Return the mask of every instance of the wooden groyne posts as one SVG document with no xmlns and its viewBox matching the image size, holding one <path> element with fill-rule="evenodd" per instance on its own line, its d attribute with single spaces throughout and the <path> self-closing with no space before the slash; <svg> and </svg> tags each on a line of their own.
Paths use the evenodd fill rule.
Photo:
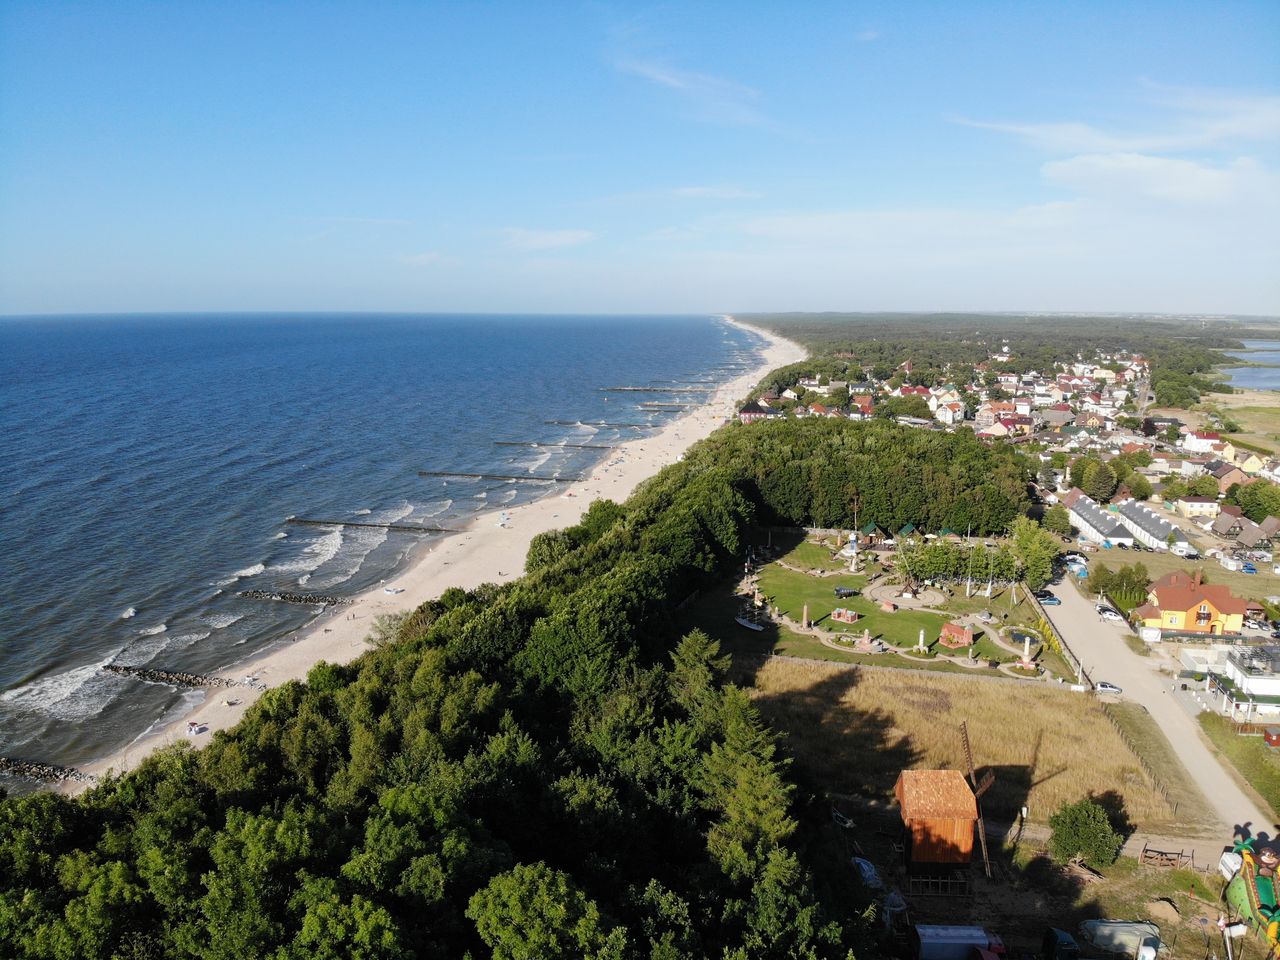
<svg viewBox="0 0 1280 960">
<path fill-rule="evenodd" d="M 578 482 L 585 478 L 579 477 L 568 477 L 546 476 L 527 474 L 514 475 L 439 471 L 418 471 L 418 475 L 424 477 L 431 477 L 477 479 L 511 481 L 527 481 L 569 483 Z"/>
<path fill-rule="evenodd" d="M 409 524 L 366 522 L 288 517 L 285 522 L 290 524 L 314 526 L 339 526 L 375 528 L 398 532 L 425 533 L 453 533 L 460 532 L 455 529 L 423 525 Z"/>
<path fill-rule="evenodd" d="M 525 446 L 539 448 L 558 448 L 603 450 L 614 449 L 617 445 L 599 444 L 580 444 L 552 442 L 522 441 L 508 441 L 496 440 L 493 444 L 503 446 Z"/>
<path fill-rule="evenodd" d="M 95 782 L 97 778 L 91 775 L 82 773 L 74 768 L 65 767 L 54 764 L 11 757 L 0 756 L 0 773 L 19 779 L 40 783 L 55 783 L 69 781 L 84 783 Z"/>
<path fill-rule="evenodd" d="M 296 604 L 311 605 L 339 605 L 349 603 L 348 599 L 336 596 L 259 590 L 240 591 L 237 595 L 241 598 L 263 600 L 270 600 Z"/>
<path fill-rule="evenodd" d="M 706 388 L 688 387 L 639 386 L 616 386 L 612 387 L 600 387 L 601 392 L 639 392 L 662 393 L 701 393 L 706 392 Z"/>
<path fill-rule="evenodd" d="M 639 404 L 643 409 L 683 409 L 699 405 L 693 402 L 670 402 L 649 401 Z"/>
<path fill-rule="evenodd" d="M 651 423 L 635 423 L 596 421 L 545 420 L 544 424 L 566 426 L 593 426 L 613 428 L 650 428 L 658 425 Z"/>
</svg>

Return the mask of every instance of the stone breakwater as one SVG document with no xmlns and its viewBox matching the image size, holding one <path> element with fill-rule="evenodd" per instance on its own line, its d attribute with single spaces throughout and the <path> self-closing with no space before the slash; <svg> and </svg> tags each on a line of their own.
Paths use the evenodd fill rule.
<svg viewBox="0 0 1280 960">
<path fill-rule="evenodd" d="M 245 686 L 260 688 L 265 686 L 248 679 L 244 680 L 237 680 L 220 677 L 113 664 L 103 666 L 104 671 L 134 677 L 147 681 L 185 687 L 198 687 L 231 688 Z"/>
<path fill-rule="evenodd" d="M 277 592 L 258 590 L 239 591 L 238 596 L 249 599 L 272 600 L 296 604 L 319 605 L 339 605 L 349 603 L 348 599 L 339 597 L 316 594 L 305 594 L 286 592 Z"/>
<path fill-rule="evenodd" d="M 74 769 L 47 763 L 0 756 L 0 773 L 12 777 L 40 783 L 56 783 L 66 781 L 85 783 L 95 782 L 97 778 Z"/>
</svg>

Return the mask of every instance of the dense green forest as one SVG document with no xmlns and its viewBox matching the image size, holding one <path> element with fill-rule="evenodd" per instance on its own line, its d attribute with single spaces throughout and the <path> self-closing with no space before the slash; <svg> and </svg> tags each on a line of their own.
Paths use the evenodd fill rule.
<svg viewBox="0 0 1280 960">
<path fill-rule="evenodd" d="M 74 799 L 46 793 L 0 800 L 0 945 L 13 958 L 276 958 L 808 958 L 876 955 L 873 924 L 847 862 L 815 839 L 827 814 L 816 785 L 797 783 L 780 746 L 745 692 L 723 682 L 725 659 L 701 632 L 677 637 L 670 616 L 683 599 L 739 566 L 750 530 L 758 524 L 849 523 L 853 512 L 881 524 L 1004 530 L 1025 505 L 1025 467 L 1009 448 L 986 448 L 967 432 L 945 435 L 886 423 L 798 420 L 725 428 L 645 484 L 623 505 L 598 501 L 576 527 L 537 538 L 525 577 L 508 585 L 449 591 L 406 616 L 350 666 L 317 665 L 306 678 L 268 691 L 235 729 L 218 733 L 204 750 L 171 749 Z"/>
<path fill-rule="evenodd" d="M 861 379 L 865 370 L 881 381 L 889 378 L 904 361 L 911 360 L 913 370 L 902 379 L 914 385 L 934 386 L 948 381 L 963 385 L 973 377 L 973 367 L 1008 347 L 1009 359 L 994 362 L 994 369 L 1018 373 L 1051 371 L 1059 364 L 1120 351 L 1140 352 L 1151 360 L 1151 385 L 1160 406 L 1187 408 L 1198 401 L 1204 392 L 1230 392 L 1232 388 L 1205 375 L 1224 362 L 1221 350 L 1242 347 L 1241 337 L 1277 336 L 1277 326 L 1258 329 L 1243 322 L 1217 321 L 1208 326 L 1186 319 L 1077 316 L 1036 317 L 968 314 L 745 314 L 740 317 L 803 343 L 814 357 L 774 372 L 761 388 L 783 389 L 801 376 L 822 375 L 840 379 Z M 1052 335 L 1067 325 L 1070 337 Z"/>
</svg>

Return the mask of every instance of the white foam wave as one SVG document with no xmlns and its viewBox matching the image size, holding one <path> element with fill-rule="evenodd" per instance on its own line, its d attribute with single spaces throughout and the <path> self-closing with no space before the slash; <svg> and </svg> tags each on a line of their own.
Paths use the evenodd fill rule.
<svg viewBox="0 0 1280 960">
<path fill-rule="evenodd" d="M 140 629 L 137 635 L 144 636 L 150 636 L 163 633 L 168 629 L 167 624 L 163 622 L 152 627 Z"/>
<path fill-rule="evenodd" d="M 352 528 L 340 551 L 335 555 L 323 576 L 316 578 L 312 586 L 318 589 L 328 589 L 345 582 L 359 572 L 367 556 L 387 540 L 388 530 L 376 528 Z M 394 513 L 385 515 L 384 522 L 396 522 L 408 514 L 412 508 L 407 504 Z M 313 574 L 307 574 L 298 583 L 313 579 Z"/>
<path fill-rule="evenodd" d="M 265 565 L 262 563 L 257 563 L 237 571 L 234 575 L 235 578 L 243 578 L 257 575 L 265 571 Z"/>
<path fill-rule="evenodd" d="M 283 531 L 279 531 L 272 539 L 278 540 L 287 538 L 287 533 Z"/>
<path fill-rule="evenodd" d="M 169 642 L 169 648 L 188 647 L 195 643 L 207 638 L 212 634 L 208 631 L 184 634 L 174 636 Z"/>
<path fill-rule="evenodd" d="M 354 516 L 363 516 L 371 514 L 372 510 L 369 508 L 364 508 L 354 512 Z"/>
<path fill-rule="evenodd" d="M 343 543 L 343 528 L 337 528 L 308 544 L 298 558 L 281 564 L 276 564 L 269 568 L 270 572 L 291 573 L 308 573 L 314 570 L 335 556 Z"/>
<path fill-rule="evenodd" d="M 100 711 L 108 688 L 119 684 L 123 678 L 102 671 L 102 667 L 111 662 L 120 651 L 118 650 L 99 662 L 78 667 L 34 680 L 29 683 L 0 694 L 0 702 L 17 711 L 46 713 L 58 719 L 70 721 L 83 719 Z"/>
<path fill-rule="evenodd" d="M 425 510 L 422 515 L 423 519 L 437 516 L 449 508 L 454 502 L 450 499 L 443 499 L 445 500 L 435 502 L 431 505 L 432 509 Z"/>
<path fill-rule="evenodd" d="M 231 614 L 219 613 L 207 615 L 201 618 L 202 622 L 215 629 L 221 629 L 227 627 L 243 618 L 244 614 Z"/>
<path fill-rule="evenodd" d="M 124 611 L 120 616 L 120 619 L 129 619 L 133 617 L 137 614 L 137 609 L 131 606 Z"/>
</svg>

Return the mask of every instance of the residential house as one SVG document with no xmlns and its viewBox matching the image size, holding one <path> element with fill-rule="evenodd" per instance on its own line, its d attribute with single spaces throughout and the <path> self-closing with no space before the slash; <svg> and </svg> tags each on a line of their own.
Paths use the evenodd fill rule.
<svg viewBox="0 0 1280 960">
<path fill-rule="evenodd" d="M 738 410 L 738 418 L 741 423 L 750 423 L 765 419 L 774 418 L 780 416 L 777 412 L 765 409 L 757 401 L 750 401 Z"/>
<path fill-rule="evenodd" d="M 1218 537 L 1229 540 L 1234 540 L 1242 531 L 1244 522 L 1252 522 L 1246 520 L 1239 511 L 1239 508 L 1222 507 L 1218 516 L 1214 521 L 1210 529 Z"/>
<path fill-rule="evenodd" d="M 953 426 L 964 420 L 965 408 L 963 404 L 957 401 L 938 405 L 934 412 L 935 419 L 944 425 Z"/>
<path fill-rule="evenodd" d="M 1179 445 L 1190 452 L 1199 453 L 1209 453 L 1214 445 L 1221 442 L 1219 433 L 1206 431 L 1193 431 L 1183 435 Z"/>
<path fill-rule="evenodd" d="M 1133 617 L 1146 627 L 1158 629 L 1164 634 L 1238 635 L 1242 631 L 1246 600 L 1234 596 L 1226 586 L 1203 583 L 1201 571 L 1192 574 L 1179 570 L 1171 572 L 1153 583 L 1149 588 L 1147 602 L 1133 611 Z"/>
<path fill-rule="evenodd" d="M 1075 416 L 1070 406 L 1064 403 L 1059 403 L 1040 411 L 1040 415 L 1045 424 L 1051 427 L 1061 427 L 1072 423 Z"/>
<path fill-rule="evenodd" d="M 1184 496 L 1174 501 L 1173 506 L 1178 515 L 1186 519 L 1197 520 L 1207 518 L 1212 519 L 1218 517 L 1220 510 L 1220 504 L 1216 498 L 1199 496 Z"/>
<path fill-rule="evenodd" d="M 1013 403 L 1001 401 L 988 401 L 981 404 L 975 414 L 974 423 L 976 428 L 980 429 L 988 427 L 1007 416 L 1016 412 Z"/>
<path fill-rule="evenodd" d="M 1248 475 L 1254 476 L 1262 472 L 1266 466 L 1266 462 L 1257 454 L 1248 450 L 1237 450 L 1237 454 L 1235 460 L 1237 466 Z"/>
<path fill-rule="evenodd" d="M 1219 492 L 1224 495 L 1235 484 L 1244 484 L 1250 482 L 1250 477 L 1238 467 L 1231 463 L 1223 463 L 1216 469 L 1210 471 L 1212 476 L 1217 480 Z"/>
</svg>

